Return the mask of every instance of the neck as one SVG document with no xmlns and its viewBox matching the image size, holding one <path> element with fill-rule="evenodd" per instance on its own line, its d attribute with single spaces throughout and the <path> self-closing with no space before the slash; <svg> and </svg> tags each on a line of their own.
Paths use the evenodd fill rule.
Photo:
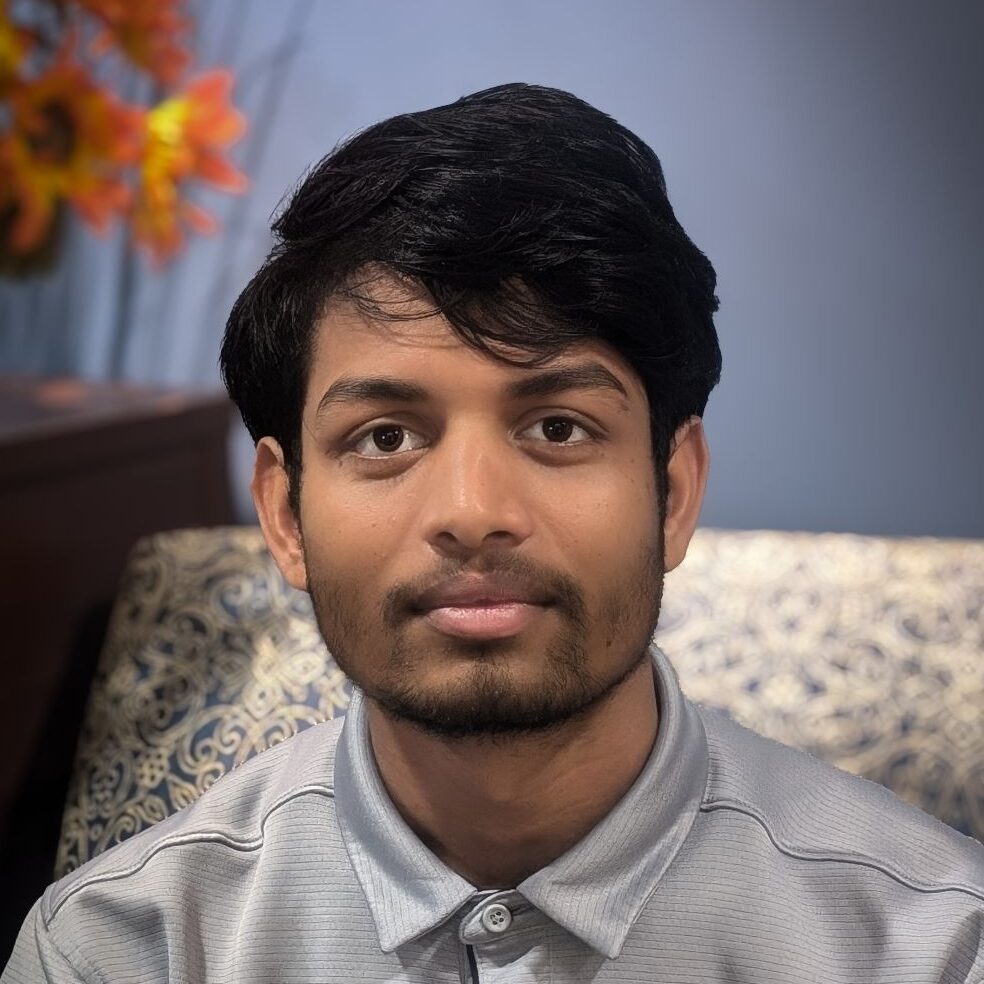
<svg viewBox="0 0 984 984">
<path fill-rule="evenodd" d="M 380 776 L 393 803 L 416 835 L 449 867 L 479 888 L 511 888 L 573 847 L 615 806 L 641 772 L 654 745 L 658 727 L 658 708 L 651 661 L 647 659 L 603 701 L 584 716 L 543 736 L 524 736 L 505 742 L 479 738 L 451 741 L 384 714 L 373 701 L 367 701 L 369 733 Z"/>
</svg>

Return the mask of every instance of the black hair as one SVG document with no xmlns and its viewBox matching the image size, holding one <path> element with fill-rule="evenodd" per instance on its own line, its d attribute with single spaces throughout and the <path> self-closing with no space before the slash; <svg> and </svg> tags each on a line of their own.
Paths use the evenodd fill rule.
<svg viewBox="0 0 984 984">
<path fill-rule="evenodd" d="M 272 435 L 283 449 L 292 506 L 298 512 L 301 477 L 301 422 L 315 328 L 329 300 L 343 294 L 377 318 L 405 317 L 382 308 L 365 288 L 367 273 L 382 270 L 415 287 L 466 344 L 512 366 L 538 367 L 580 340 L 608 341 L 634 368 L 646 388 L 661 518 L 665 516 L 668 461 L 673 434 L 692 415 L 702 416 L 710 392 L 720 379 L 721 355 L 712 317 L 718 306 L 714 268 L 681 228 L 669 203 L 660 161 L 643 141 L 603 112 L 561 90 L 517 83 L 486 89 L 443 106 L 382 120 L 342 143 L 308 173 L 272 226 L 276 241 L 267 259 L 236 301 L 227 323 L 220 359 L 222 377 L 254 441 Z M 530 355 L 521 359 L 505 354 L 502 347 Z"/>
</svg>

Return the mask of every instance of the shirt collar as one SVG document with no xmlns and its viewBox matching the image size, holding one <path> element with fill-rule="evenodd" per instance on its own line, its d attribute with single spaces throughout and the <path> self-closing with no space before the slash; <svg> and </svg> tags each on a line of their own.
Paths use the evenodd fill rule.
<svg viewBox="0 0 984 984">
<path fill-rule="evenodd" d="M 352 686 L 350 703 L 336 750 L 334 776 L 336 810 L 344 843 L 369 905 L 382 950 L 386 953 L 439 925 L 476 893 L 475 887 L 442 863 L 416 836 L 393 805 L 379 776 L 369 738 L 364 698 L 359 688 Z"/>
<path fill-rule="evenodd" d="M 517 886 L 518 892 L 549 917 L 611 960 L 617 957 L 634 922 L 687 837 L 698 812 L 708 770 L 706 736 L 696 708 L 683 695 L 674 669 L 654 642 L 650 646 L 660 713 L 657 740 L 642 772 L 613 810 L 574 847 Z M 377 770 L 369 740 L 364 697 L 355 686 L 340 738 L 335 763 L 336 804 L 343 837 L 372 914 L 382 949 L 386 953 L 440 925 L 476 894 L 476 888 L 441 862 L 413 833 L 389 799 Z"/>
<path fill-rule="evenodd" d="M 551 918 L 610 959 L 617 957 L 631 928 L 688 835 L 697 816 L 707 777 L 708 757 L 706 736 L 697 710 L 683 695 L 674 668 L 655 644 L 650 645 L 660 713 L 657 738 L 643 771 L 611 812 L 573 848 L 517 886 L 520 893 Z"/>
</svg>

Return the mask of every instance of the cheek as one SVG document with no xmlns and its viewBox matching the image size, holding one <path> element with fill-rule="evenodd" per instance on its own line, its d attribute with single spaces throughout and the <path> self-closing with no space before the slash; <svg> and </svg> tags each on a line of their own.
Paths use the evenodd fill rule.
<svg viewBox="0 0 984 984">
<path fill-rule="evenodd" d="M 336 596 L 348 605 L 356 603 L 373 606 L 377 601 L 376 594 L 386 586 L 387 566 L 398 550 L 392 546 L 392 541 L 380 542 L 382 524 L 357 525 L 340 523 L 324 526 L 305 538 L 305 555 L 309 576 L 313 573 L 323 585 L 328 585 Z"/>
<path fill-rule="evenodd" d="M 341 574 L 358 579 L 360 574 L 376 567 L 392 554 L 399 535 L 397 529 L 405 509 L 405 496 L 374 490 L 369 486 L 360 488 L 320 465 L 311 468 L 302 487 L 301 500 L 301 522 L 306 554 L 318 558 L 319 563 L 329 565 L 334 577 Z"/>
<path fill-rule="evenodd" d="M 624 571 L 625 564 L 638 554 L 641 546 L 652 543 L 658 534 L 658 519 L 654 480 L 627 468 L 625 472 L 612 476 L 610 481 L 586 484 L 580 494 L 567 497 L 562 515 L 564 521 L 555 528 L 565 532 L 570 543 L 577 546 L 585 574 L 590 574 L 595 563 L 609 569 L 613 566 Z"/>
</svg>

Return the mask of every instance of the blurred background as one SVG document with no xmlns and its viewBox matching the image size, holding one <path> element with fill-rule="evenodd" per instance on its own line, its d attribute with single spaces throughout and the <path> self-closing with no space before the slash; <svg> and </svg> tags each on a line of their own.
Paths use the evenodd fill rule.
<svg viewBox="0 0 984 984">
<path fill-rule="evenodd" d="M 188 0 L 185 63 L 147 73 L 121 60 L 99 64 L 99 77 L 125 100 L 151 107 L 200 71 L 227 69 L 228 91 L 212 92 L 226 136 L 201 174 L 221 187 L 190 180 L 181 193 L 218 222 L 209 236 L 189 228 L 180 241 L 135 222 L 113 221 L 101 237 L 63 208 L 39 262 L 0 273 L 0 499 L 5 505 L 3 605 L 5 652 L 4 744 L 14 748 L 0 784 L 0 854 L 5 886 L 1 960 L 16 926 L 48 879 L 72 746 L 115 582 L 134 537 L 155 528 L 254 521 L 246 487 L 252 447 L 218 390 L 217 355 L 226 313 L 270 247 L 270 215 L 303 172 L 346 136 L 382 118 L 443 103 L 493 84 L 523 80 L 567 89 L 607 112 L 648 141 L 663 163 L 671 201 L 682 224 L 718 270 L 723 374 L 704 417 L 713 461 L 701 525 L 737 529 L 832 531 L 889 536 L 984 537 L 984 385 L 979 377 L 984 361 L 984 6 L 975 0 L 796 3 L 773 0 L 621 0 L 617 4 L 564 0 L 468 0 L 362 4 L 308 0 Z M 63 617 L 50 614 L 69 595 L 79 599 Z M 10 17 L 33 4 L 7 0 Z"/>
</svg>

